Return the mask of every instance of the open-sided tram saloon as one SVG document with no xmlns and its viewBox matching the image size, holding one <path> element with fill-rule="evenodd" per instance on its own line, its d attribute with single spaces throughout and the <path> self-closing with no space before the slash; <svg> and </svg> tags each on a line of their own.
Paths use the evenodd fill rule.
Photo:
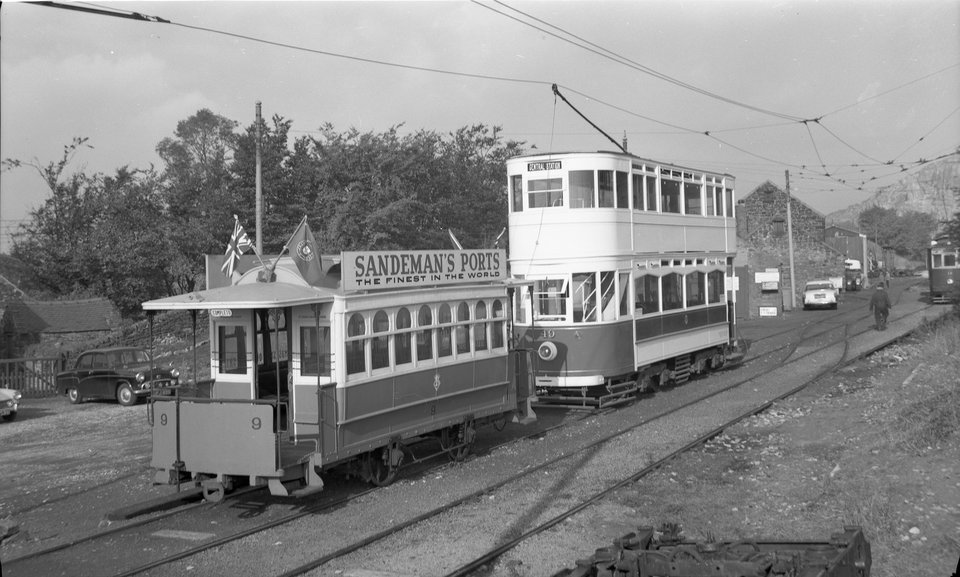
<svg viewBox="0 0 960 577">
<path fill-rule="evenodd" d="M 960 290 L 960 248 L 948 237 L 940 237 L 933 241 L 927 252 L 927 266 L 929 279 L 930 297 L 932 303 L 949 303 L 956 299 Z"/>
<path fill-rule="evenodd" d="M 539 401 L 600 406 L 623 401 L 652 385 L 670 381 L 683 383 L 692 375 L 741 359 L 746 344 L 736 339 L 732 303 L 733 258 L 737 250 L 733 177 L 660 163 L 618 152 L 578 152 L 517 157 L 507 161 L 510 202 L 509 233 L 511 275 L 532 282 L 532 290 L 518 299 L 514 331 L 524 347 L 538 351 L 534 364 Z"/>
<path fill-rule="evenodd" d="M 260 264 L 246 271 L 231 285 L 215 287 L 224 280 L 208 256 L 208 290 L 143 303 L 146 311 L 173 310 L 208 313 L 210 333 L 210 380 L 170 396 L 153 395 L 150 416 L 153 432 L 152 466 L 158 470 L 157 482 L 170 483 L 192 480 L 202 486 L 207 499 L 217 501 L 236 484 L 267 485 L 274 496 L 316 491 L 323 487 L 322 473 L 343 464 L 376 486 L 391 483 L 401 462 L 414 458 L 409 445 L 425 436 L 439 437 L 440 450 L 457 459 L 466 454 L 481 423 L 501 424 L 508 418 L 530 419 L 524 363 L 508 345 L 511 284 L 506 277 L 506 257 L 503 250 L 342 253 L 342 277 L 324 287 L 307 284 L 291 257 L 279 258 L 272 275 Z"/>
</svg>

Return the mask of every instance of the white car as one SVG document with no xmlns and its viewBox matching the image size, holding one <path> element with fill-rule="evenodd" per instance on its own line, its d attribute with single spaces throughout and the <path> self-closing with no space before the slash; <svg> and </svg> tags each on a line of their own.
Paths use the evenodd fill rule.
<svg viewBox="0 0 960 577">
<path fill-rule="evenodd" d="M 806 283 L 803 290 L 803 309 L 818 308 L 829 308 L 836 309 L 838 305 L 838 290 L 830 280 L 815 280 Z"/>
<path fill-rule="evenodd" d="M 11 421 L 15 419 L 17 415 L 21 396 L 21 392 L 17 390 L 4 388 L 0 388 L 0 416 L 6 421 Z"/>
</svg>

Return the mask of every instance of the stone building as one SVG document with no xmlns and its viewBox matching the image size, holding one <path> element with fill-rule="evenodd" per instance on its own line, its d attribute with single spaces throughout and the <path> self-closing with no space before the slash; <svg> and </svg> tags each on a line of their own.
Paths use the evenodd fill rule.
<svg viewBox="0 0 960 577">
<path fill-rule="evenodd" d="M 826 223 L 825 216 L 779 188 L 768 180 L 737 202 L 737 222 L 740 251 L 737 264 L 746 267 L 746 279 L 741 278 L 740 289 L 749 300 L 749 317 L 757 316 L 761 306 L 768 310 L 775 308 L 780 313 L 802 305 L 802 287 L 806 281 L 842 276 L 844 255 L 824 242 Z M 779 282 L 776 289 L 769 283 L 762 285 L 756 281 L 756 272 L 779 271 Z M 795 278 L 790 282 L 790 245 L 787 228 L 792 228 L 793 244 L 793 259 Z M 792 226 L 788 227 L 787 202 L 790 206 L 790 219 Z M 790 287 L 796 288 L 795 298 L 791 298 Z"/>
</svg>

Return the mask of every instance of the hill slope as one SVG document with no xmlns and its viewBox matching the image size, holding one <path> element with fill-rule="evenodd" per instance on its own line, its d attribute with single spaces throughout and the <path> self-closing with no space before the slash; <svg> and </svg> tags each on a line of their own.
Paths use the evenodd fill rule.
<svg viewBox="0 0 960 577">
<path fill-rule="evenodd" d="M 858 216 L 862 211 L 876 206 L 888 209 L 894 209 L 901 213 L 905 211 L 913 211 L 933 214 L 938 221 L 950 220 L 960 207 L 960 153 L 928 164 L 915 173 L 907 174 L 896 183 L 878 189 L 874 196 L 862 202 L 832 213 L 826 216 L 827 224 L 856 223 Z"/>
</svg>

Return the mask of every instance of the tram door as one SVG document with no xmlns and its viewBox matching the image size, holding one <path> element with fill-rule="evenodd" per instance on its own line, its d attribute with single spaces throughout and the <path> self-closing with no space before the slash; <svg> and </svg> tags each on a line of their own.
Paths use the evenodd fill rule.
<svg viewBox="0 0 960 577">
<path fill-rule="evenodd" d="M 315 439 L 324 453 L 336 451 L 335 404 L 336 387 L 331 375 L 333 354 L 332 331 L 330 315 L 332 306 L 328 303 L 295 308 L 292 320 L 293 347 L 292 412 L 293 416 L 291 420 L 292 432 L 296 439 Z"/>
<path fill-rule="evenodd" d="M 277 403 L 277 421 L 279 430 L 287 430 L 287 408 L 289 404 L 289 390 L 288 381 L 290 362 L 289 308 L 257 309 L 256 314 L 255 350 L 256 358 L 255 385 L 255 398 L 259 400 L 267 400 Z"/>
</svg>

